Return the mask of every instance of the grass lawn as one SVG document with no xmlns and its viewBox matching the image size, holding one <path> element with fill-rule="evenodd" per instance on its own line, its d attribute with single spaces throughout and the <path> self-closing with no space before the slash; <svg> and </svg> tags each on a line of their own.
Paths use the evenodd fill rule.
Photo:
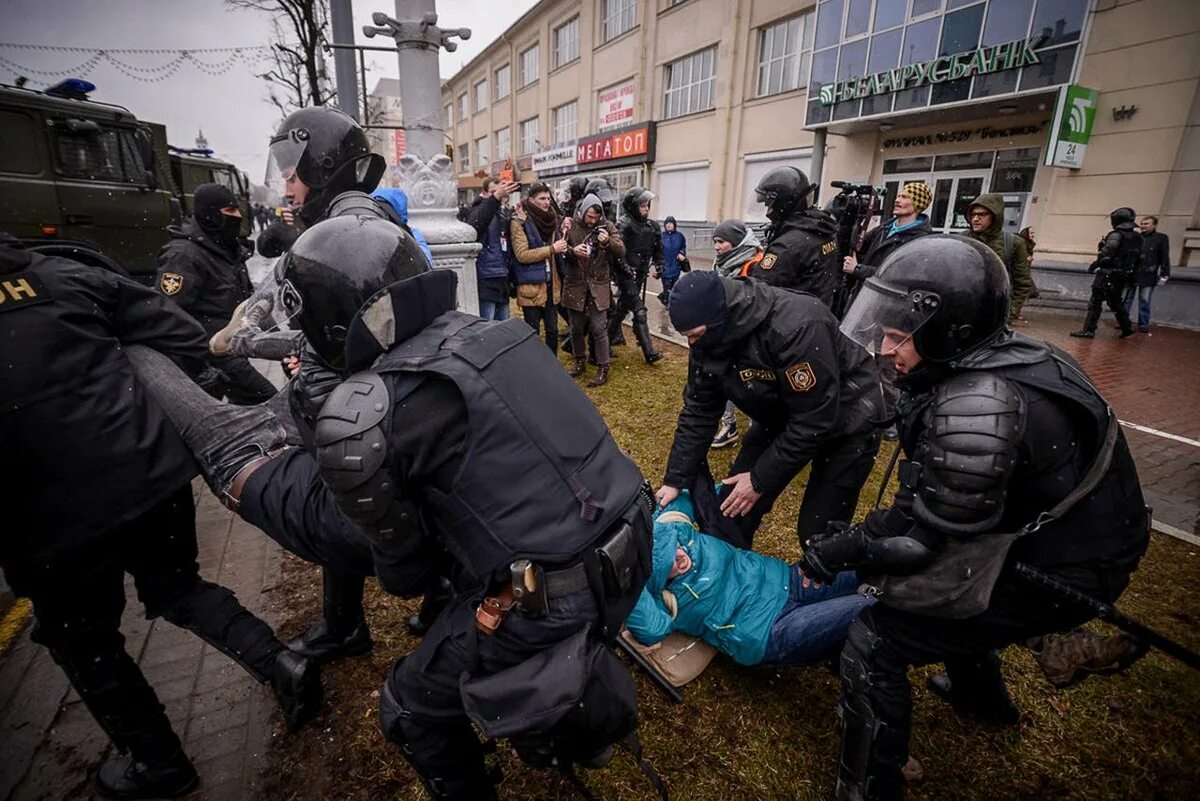
<svg viewBox="0 0 1200 801">
<path fill-rule="evenodd" d="M 1200 675 L 1154 652 L 1123 676 L 1090 680 L 1066 691 L 1053 691 L 1024 649 L 1011 647 L 1004 656 L 1005 674 L 1023 717 L 1020 727 L 992 732 L 962 719 L 923 688 L 928 669 L 913 672 L 915 710 L 912 752 L 924 765 L 925 780 L 910 793 L 913 798 L 947 799 L 964 798 L 1192 799 L 1200 796 Z M 685 704 L 674 705 L 645 677 L 638 675 L 642 743 L 676 799 L 816 799 L 832 797 L 838 746 L 835 710 L 839 681 L 826 669 L 744 668 L 719 655 L 707 672 L 685 689 Z M 371 584 L 366 602 L 376 646 L 371 656 L 339 662 L 324 669 L 328 710 L 299 735 L 276 737 L 263 798 L 421 799 L 425 792 L 396 750 L 378 731 L 378 689 L 392 661 L 416 646 L 402 624 L 416 606 L 387 596 Z M 666 359 L 648 368 L 634 347 L 619 348 L 608 386 L 590 392 L 616 437 L 655 486 L 661 481 L 686 374 L 686 351 L 660 342 Z M 1200 548 L 1155 533 L 1148 554 L 1120 603 L 1122 609 L 1191 647 L 1200 649 Z M 275 601 L 283 635 L 296 634 L 318 614 L 320 603 L 320 572 L 300 560 L 290 559 Z M 561 777 L 528 769 L 502 744 L 495 757 L 505 775 L 500 796 L 513 799 L 576 798 L 572 789 Z M 760 551 L 790 561 L 799 556 L 793 525 L 804 482 L 802 475 L 776 505 L 755 540 Z M 599 799 L 653 799 L 653 791 L 623 752 L 605 769 L 583 777 Z M 872 506 L 892 448 L 886 444 L 860 500 L 859 517 Z M 714 452 L 714 473 L 726 468 L 736 448 Z"/>
</svg>

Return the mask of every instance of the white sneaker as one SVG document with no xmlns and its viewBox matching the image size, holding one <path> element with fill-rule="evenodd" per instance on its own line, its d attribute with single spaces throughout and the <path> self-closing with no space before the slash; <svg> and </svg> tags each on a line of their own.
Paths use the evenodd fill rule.
<svg viewBox="0 0 1200 801">
<path fill-rule="evenodd" d="M 740 438 L 735 425 L 730 425 L 722 423 L 710 446 L 711 448 L 718 449 L 729 446 L 737 442 Z"/>
</svg>

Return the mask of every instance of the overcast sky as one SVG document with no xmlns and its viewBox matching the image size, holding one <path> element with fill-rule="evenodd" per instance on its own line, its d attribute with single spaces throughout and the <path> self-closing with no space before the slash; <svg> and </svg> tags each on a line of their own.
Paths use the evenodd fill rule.
<svg viewBox="0 0 1200 801">
<path fill-rule="evenodd" d="M 105 49 L 177 49 L 269 45 L 272 27 L 268 15 L 230 9 L 220 0 L 0 0 L 0 42 Z M 125 106 L 140 118 L 166 124 L 170 143 L 190 148 L 200 129 L 218 156 L 237 163 L 257 184 L 264 175 L 268 140 L 278 121 L 278 112 L 266 99 L 266 84 L 254 76 L 252 66 L 238 64 L 220 77 L 209 76 L 187 61 L 172 77 L 152 83 L 131 78 L 104 61 L 86 77 L 98 86 L 92 98 Z M 441 77 L 449 77 L 535 4 L 536 0 L 440 0 L 438 7 L 441 27 L 470 27 L 474 34 L 453 53 L 441 52 Z M 89 54 L 39 51 L 0 47 L 0 58 L 27 68 L 31 87 L 40 88 L 59 79 L 32 72 L 70 69 L 86 61 Z M 353 0 L 357 44 L 383 45 L 387 39 L 365 39 L 360 29 L 377 10 L 396 16 L 391 0 Z M 378 77 L 397 75 L 397 59 L 385 53 L 369 53 L 368 90 Z M 150 69 L 164 65 L 174 57 L 166 54 L 119 54 L 119 59 L 135 68 Z M 0 82 L 11 83 L 15 77 L 12 68 L 0 60 Z M 223 54 L 199 54 L 207 63 L 222 61 Z"/>
</svg>

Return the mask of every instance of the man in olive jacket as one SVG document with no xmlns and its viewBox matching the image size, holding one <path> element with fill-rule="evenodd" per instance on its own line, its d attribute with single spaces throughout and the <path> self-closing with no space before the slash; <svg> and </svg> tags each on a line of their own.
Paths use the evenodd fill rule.
<svg viewBox="0 0 1200 801">
<path fill-rule="evenodd" d="M 612 222 L 604 218 L 602 205 L 597 195 L 589 194 L 582 199 L 566 232 L 566 272 L 563 282 L 561 303 L 568 310 L 574 364 L 569 372 L 573 378 L 582 375 L 586 366 L 586 335 L 589 330 L 594 338 L 598 368 L 596 375 L 587 385 L 594 387 L 607 383 L 610 356 L 606 314 L 611 302 L 611 284 L 610 255 L 623 258 L 626 249 Z"/>
<path fill-rule="evenodd" d="M 1005 265 L 1010 281 L 1012 293 L 1009 317 L 1009 323 L 1017 317 L 1028 298 L 1033 286 L 1028 250 L 1024 240 L 1015 234 L 1002 231 L 1004 215 L 1004 200 L 1001 194 L 988 193 L 981 195 L 971 202 L 966 211 L 970 228 L 966 236 L 979 241 L 993 250 Z"/>
</svg>

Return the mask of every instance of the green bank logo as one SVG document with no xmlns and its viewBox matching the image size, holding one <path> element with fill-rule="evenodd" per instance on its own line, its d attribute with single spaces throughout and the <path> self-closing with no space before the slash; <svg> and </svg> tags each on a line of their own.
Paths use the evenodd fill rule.
<svg viewBox="0 0 1200 801">
<path fill-rule="evenodd" d="M 1082 168 L 1093 125 L 1098 104 L 1099 91 L 1072 84 L 1062 87 L 1059 91 L 1049 142 L 1045 152 L 1044 165 L 1076 169 Z"/>
<path fill-rule="evenodd" d="M 1045 37 L 1039 36 L 1028 40 L 1022 39 L 937 58 L 868 75 L 823 85 L 820 89 L 819 101 L 825 105 L 934 84 L 1041 63 L 1036 51 Z"/>
</svg>

